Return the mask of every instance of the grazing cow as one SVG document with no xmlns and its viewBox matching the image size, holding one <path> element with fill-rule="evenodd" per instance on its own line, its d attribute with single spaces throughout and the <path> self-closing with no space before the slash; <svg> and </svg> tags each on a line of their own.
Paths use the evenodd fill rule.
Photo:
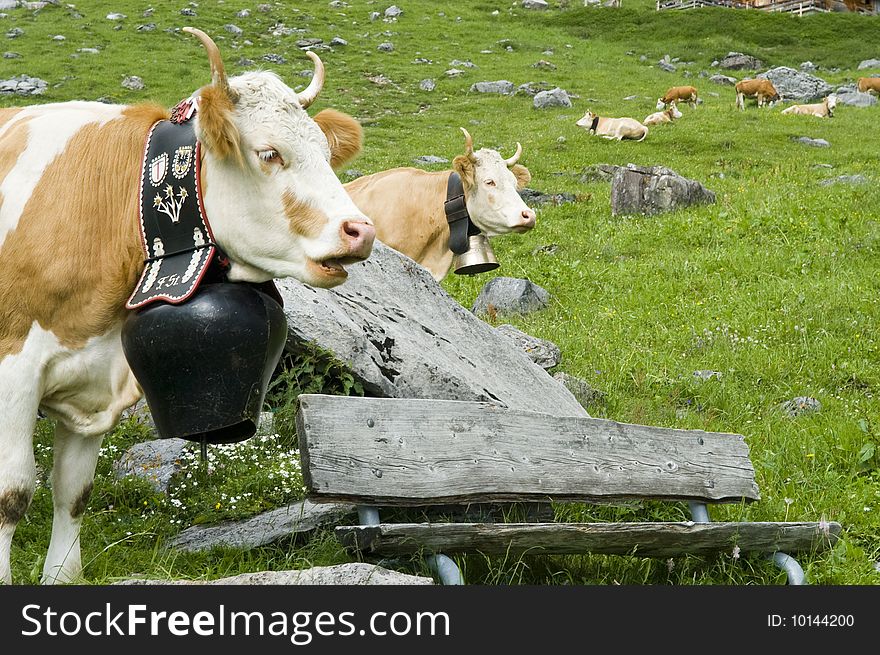
<svg viewBox="0 0 880 655">
<path fill-rule="evenodd" d="M 448 181 L 452 172 L 458 174 L 461 180 L 468 214 L 473 225 L 489 238 L 513 232 L 523 233 L 532 229 L 536 222 L 536 213 L 526 205 L 517 191 L 529 183 L 531 176 L 527 168 L 517 163 L 523 150 L 520 144 L 512 157 L 505 159 L 494 149 L 482 148 L 474 153 L 472 137 L 464 128 L 460 128 L 465 137 L 465 153 L 454 158 L 451 171 L 430 172 L 410 167 L 397 168 L 357 178 L 343 185 L 355 203 L 374 223 L 378 240 L 409 257 L 428 269 L 438 282 L 449 273 L 454 257 L 449 245 L 450 230 L 445 211 Z"/>
<path fill-rule="evenodd" d="M 756 98 L 758 107 L 763 107 L 766 103 L 771 105 L 780 100 L 780 96 L 776 89 L 770 80 L 759 78 L 742 80 L 735 84 L 736 100 L 737 109 L 744 110 L 744 101 L 745 97 Z"/>
<path fill-rule="evenodd" d="M 828 117 L 829 118 L 833 117 L 834 112 L 836 105 L 836 96 L 832 94 L 823 99 L 821 103 L 797 105 L 790 106 L 780 113 L 785 114 L 813 115 L 822 118 Z"/>
<path fill-rule="evenodd" d="M 601 117 L 588 110 L 583 117 L 577 121 L 576 125 L 585 129 L 590 132 L 608 139 L 615 139 L 619 141 L 625 139 L 644 140 L 648 133 L 648 127 L 632 118 L 615 118 Z"/>
<path fill-rule="evenodd" d="M 677 108 L 676 104 L 674 101 L 664 110 L 653 113 L 646 117 L 642 122 L 645 126 L 657 125 L 665 123 L 671 123 L 672 121 L 682 117 L 683 115 Z"/>
<path fill-rule="evenodd" d="M 698 99 L 698 93 L 696 88 L 692 86 L 680 86 L 669 88 L 663 96 L 659 98 L 655 109 L 659 111 L 667 107 L 672 103 L 676 102 L 687 102 L 692 108 L 696 107 Z"/>
<path fill-rule="evenodd" d="M 77 101 L 0 110 L 0 477 L 0 583 L 11 583 L 10 552 L 13 534 L 31 502 L 37 478 L 32 440 L 38 411 L 56 422 L 51 480 L 54 510 L 51 538 L 41 577 L 45 584 L 70 582 L 81 576 L 80 527 L 92 486 L 103 434 L 115 426 L 122 411 L 137 402 L 142 392 L 125 359 L 120 338 L 127 303 L 145 267 L 139 219 L 142 163 L 147 135 L 156 121 L 169 119 L 169 112 L 157 104 L 117 105 Z M 346 193 L 332 169 L 360 152 L 362 132 L 354 118 L 332 111 L 316 121 L 305 112 L 324 86 L 324 66 L 314 53 L 315 74 L 307 88 L 297 94 L 272 72 L 251 72 L 227 78 L 217 45 L 199 29 L 183 28 L 202 42 L 210 62 L 213 82 L 197 91 L 196 112 L 191 119 L 198 145 L 154 167 L 170 180 L 193 161 L 202 168 L 200 197 L 216 243 L 229 259 L 228 280 L 262 282 L 289 276 L 318 287 L 334 287 L 346 278 L 345 266 L 370 256 L 375 228 Z"/>
<path fill-rule="evenodd" d="M 858 80 L 858 91 L 865 93 L 874 93 L 880 96 L 880 77 L 860 77 Z"/>
</svg>

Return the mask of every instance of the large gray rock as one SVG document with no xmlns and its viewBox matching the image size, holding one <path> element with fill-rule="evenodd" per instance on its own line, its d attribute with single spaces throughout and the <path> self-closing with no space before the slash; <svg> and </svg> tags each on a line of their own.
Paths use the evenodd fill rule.
<svg viewBox="0 0 880 655">
<path fill-rule="evenodd" d="M 357 508 L 352 504 L 316 503 L 305 500 L 287 506 L 268 511 L 240 521 L 231 521 L 213 525 L 197 525 L 186 529 L 179 533 L 170 543 L 173 548 L 187 552 L 208 551 L 215 547 L 251 549 L 300 534 L 308 533 L 324 525 L 335 525 L 342 519 L 355 512 Z"/>
<path fill-rule="evenodd" d="M 764 62 L 755 57 L 741 53 L 735 52 L 731 52 L 718 62 L 718 67 L 729 70 L 758 70 L 764 67 Z"/>
<path fill-rule="evenodd" d="M 317 289 L 289 279 L 275 281 L 283 297 L 288 321 L 288 350 L 299 351 L 304 344 L 314 344 L 333 353 L 350 368 L 369 396 L 427 398 L 488 401 L 519 409 L 562 415 L 586 416 L 574 397 L 507 339 L 451 298 L 424 267 L 377 241 L 368 261 L 349 266 L 349 280 L 334 289 Z"/>
<path fill-rule="evenodd" d="M 487 93 L 494 93 L 508 95 L 514 93 L 515 87 L 512 82 L 504 80 L 500 80 L 498 81 L 487 81 L 474 83 L 470 88 L 470 92 Z"/>
<path fill-rule="evenodd" d="M 543 109 L 556 106 L 567 107 L 572 107 L 571 101 L 566 91 L 558 87 L 549 90 L 536 93 L 533 99 L 533 108 L 538 109 Z"/>
<path fill-rule="evenodd" d="M 471 311 L 478 316 L 500 316 L 523 315 L 546 308 L 549 303 L 550 295 L 546 290 L 526 279 L 506 277 L 496 277 L 487 282 L 481 290 L 472 307 Z"/>
<path fill-rule="evenodd" d="M 407 574 L 394 571 L 375 565 L 364 563 L 348 563 L 339 565 L 327 566 L 298 570 L 266 571 L 242 574 L 208 581 L 200 580 L 131 579 L 112 583 L 118 585 L 142 585 L 146 586 L 169 585 L 337 585 L 431 585 L 435 583 L 432 578 Z"/>
<path fill-rule="evenodd" d="M 670 211 L 693 205 L 710 204 L 715 202 L 715 194 L 697 181 L 685 178 L 672 170 L 662 166 L 644 167 L 630 164 L 615 171 L 611 187 L 611 201 L 612 215 L 642 214 L 649 215 Z"/>
<path fill-rule="evenodd" d="M 880 70 L 880 59 L 869 59 L 861 61 L 858 66 L 858 70 L 872 69 L 876 69 Z"/>
<path fill-rule="evenodd" d="M 878 98 L 871 94 L 859 92 L 854 86 L 839 87 L 835 93 L 837 99 L 837 103 L 845 105 L 863 108 L 878 104 Z"/>
<path fill-rule="evenodd" d="M 515 345 L 525 352 L 530 359 L 544 369 L 550 369 L 558 365 L 561 360 L 561 352 L 559 347 L 551 341 L 532 336 L 509 324 L 503 324 L 496 327 L 495 330 L 511 340 Z"/>
<path fill-rule="evenodd" d="M 181 468 L 183 460 L 190 450 L 192 442 L 182 439 L 173 438 L 171 439 L 158 439 L 137 443 L 130 447 L 113 465 L 113 471 L 117 478 L 130 477 L 136 477 L 145 480 L 150 483 L 157 492 L 166 492 L 172 478 Z"/>
<path fill-rule="evenodd" d="M 832 92 L 833 88 L 829 83 L 822 79 L 805 72 L 788 67 L 776 67 L 758 75 L 757 78 L 769 79 L 774 85 L 782 100 L 791 100 L 801 102 L 809 102 L 821 100 Z"/>
</svg>

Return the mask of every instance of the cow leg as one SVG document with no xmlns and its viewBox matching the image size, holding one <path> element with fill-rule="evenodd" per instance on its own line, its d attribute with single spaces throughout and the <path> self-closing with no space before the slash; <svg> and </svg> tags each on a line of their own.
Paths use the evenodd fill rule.
<svg viewBox="0 0 880 655">
<path fill-rule="evenodd" d="M 0 435 L 0 584 L 11 584 L 11 544 L 18 523 L 24 516 L 33 496 L 36 484 L 36 469 L 32 441 L 33 430 L 36 420 L 36 408 L 34 408 L 34 418 L 29 429 L 25 427 L 10 432 L 7 425 Z"/>
<path fill-rule="evenodd" d="M 42 583 L 47 584 L 67 583 L 75 580 L 81 575 L 80 530 L 83 516 L 92 488 L 97 461 L 103 436 L 86 436 L 71 431 L 60 423 L 56 426 L 52 478 L 53 501 L 54 513 L 51 539 L 43 571 Z"/>
</svg>

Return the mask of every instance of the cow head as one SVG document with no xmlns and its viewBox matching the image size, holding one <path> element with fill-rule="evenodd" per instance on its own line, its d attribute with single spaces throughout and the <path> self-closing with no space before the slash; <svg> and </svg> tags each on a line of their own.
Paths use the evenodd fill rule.
<svg viewBox="0 0 880 655">
<path fill-rule="evenodd" d="M 664 98 L 659 98 L 656 105 L 656 110 L 659 111 L 663 110 L 666 105 L 666 104 L 663 99 Z"/>
<path fill-rule="evenodd" d="M 673 101 L 670 106 L 667 110 L 671 119 L 678 119 L 683 116 L 682 112 L 677 108 L 677 104 Z"/>
<path fill-rule="evenodd" d="M 577 126 L 585 129 L 589 132 L 592 128 L 592 124 L 597 117 L 594 113 L 588 110 L 581 119 L 576 122 Z"/>
<path fill-rule="evenodd" d="M 825 98 L 825 102 L 827 103 L 828 111 L 828 116 L 833 117 L 837 102 L 837 96 L 833 94 L 830 95 Z"/>
<path fill-rule="evenodd" d="M 213 83 L 201 89 L 195 130 L 202 147 L 203 202 L 216 241 L 232 263 L 228 275 L 230 280 L 261 282 L 280 277 L 293 277 L 315 287 L 333 287 L 347 279 L 346 264 L 365 260 L 371 252 L 375 234 L 371 221 L 354 205 L 330 165 L 338 165 L 360 152 L 362 131 L 355 118 L 327 109 L 316 122 L 305 111 L 322 89 L 325 69 L 317 54 L 308 51 L 316 70 L 308 87 L 297 94 L 272 72 L 250 72 L 228 79 L 217 46 L 202 30 L 183 28 L 201 40 L 209 56 Z"/>
<path fill-rule="evenodd" d="M 465 128 L 460 128 L 465 137 L 465 154 L 457 156 L 453 161 L 453 169 L 459 174 L 463 185 L 467 208 L 472 223 L 487 236 L 495 236 L 511 232 L 523 233 L 532 229 L 537 221 L 535 211 L 529 208 L 518 193 L 530 181 L 531 176 L 527 168 L 516 163 L 522 154 L 522 146 L 517 142 L 517 150 L 512 157 L 505 159 L 495 150 L 484 148 L 474 152 L 472 138 Z"/>
</svg>

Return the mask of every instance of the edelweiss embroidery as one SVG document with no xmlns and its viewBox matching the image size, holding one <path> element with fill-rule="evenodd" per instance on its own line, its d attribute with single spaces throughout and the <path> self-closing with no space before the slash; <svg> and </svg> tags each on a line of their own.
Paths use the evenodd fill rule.
<svg viewBox="0 0 880 655">
<path fill-rule="evenodd" d="M 161 192 L 154 197 L 153 206 L 159 211 L 169 216 L 173 223 L 179 222 L 181 209 L 188 196 L 186 189 L 182 187 L 178 187 L 178 193 L 175 195 L 173 187 L 169 184 L 164 188 L 164 198 Z"/>
</svg>

